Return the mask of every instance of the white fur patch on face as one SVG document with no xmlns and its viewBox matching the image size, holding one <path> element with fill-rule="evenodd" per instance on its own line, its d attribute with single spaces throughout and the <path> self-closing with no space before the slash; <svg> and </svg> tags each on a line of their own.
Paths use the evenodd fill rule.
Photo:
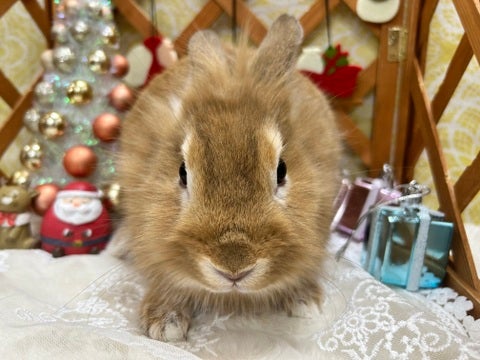
<svg viewBox="0 0 480 360">
<path fill-rule="evenodd" d="M 170 107 L 175 117 L 175 118 L 179 119 L 182 113 L 183 107 L 183 106 L 182 102 L 180 98 L 174 95 L 172 95 L 167 98 Z"/>
<path fill-rule="evenodd" d="M 275 200 L 281 204 L 286 206 L 286 199 L 291 185 L 290 183 L 288 173 L 285 179 L 285 184 L 278 186 L 275 195 Z"/>
<path fill-rule="evenodd" d="M 270 126 L 265 129 L 265 133 L 267 141 L 272 144 L 275 154 L 275 158 L 278 160 L 282 151 L 283 147 L 283 140 L 280 132 L 276 126 Z"/>
<path fill-rule="evenodd" d="M 188 133 L 185 138 L 184 142 L 182 143 L 181 150 L 187 172 L 187 186 L 185 190 L 181 192 L 181 201 L 182 207 L 185 207 L 192 193 L 192 184 L 194 180 L 194 176 L 193 172 L 189 168 L 187 160 L 188 155 L 192 139 L 192 134 Z"/>
<path fill-rule="evenodd" d="M 265 132 L 268 143 L 271 143 L 275 153 L 275 158 L 278 164 L 280 159 L 283 148 L 283 140 L 280 132 L 277 127 L 272 126 L 267 128 Z M 285 203 L 288 192 L 290 186 L 288 174 L 287 173 L 285 184 L 277 187 L 274 196 L 275 200 L 283 205 L 287 204 Z M 272 181 L 276 186 L 277 178 L 276 167 L 272 173 Z M 288 163 L 287 166 L 288 169 Z"/>
<path fill-rule="evenodd" d="M 181 148 L 182 154 L 184 159 L 186 159 L 189 152 L 190 147 L 192 140 L 192 135 L 191 133 L 187 133 L 183 143 L 182 142 Z"/>
</svg>

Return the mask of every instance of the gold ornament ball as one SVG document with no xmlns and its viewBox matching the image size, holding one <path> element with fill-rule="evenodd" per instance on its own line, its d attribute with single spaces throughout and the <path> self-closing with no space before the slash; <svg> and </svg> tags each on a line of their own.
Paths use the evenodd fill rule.
<svg viewBox="0 0 480 360">
<path fill-rule="evenodd" d="M 27 169 L 32 170 L 36 170 L 40 168 L 42 164 L 43 152 L 41 146 L 37 142 L 33 142 L 35 143 L 25 145 L 22 150 L 20 154 L 20 161 Z"/>
<path fill-rule="evenodd" d="M 41 216 L 44 215 L 53 202 L 60 188 L 57 184 L 45 184 L 39 185 L 34 188 L 38 195 L 33 199 L 32 203 L 32 207 L 35 213 Z"/>
<path fill-rule="evenodd" d="M 102 74 L 104 74 L 108 72 L 110 67 L 110 60 L 106 53 L 102 50 L 101 49 L 97 49 L 92 52 L 88 57 L 88 65 L 91 71 L 95 73 Z"/>
<path fill-rule="evenodd" d="M 106 45 L 113 46 L 117 45 L 119 37 L 118 31 L 115 25 L 113 24 L 106 24 L 101 30 L 101 36 L 104 44 Z"/>
<path fill-rule="evenodd" d="M 115 208 L 118 208 L 120 201 L 120 185 L 117 183 L 110 183 L 112 184 L 107 184 L 102 187 L 102 191 L 105 197 L 107 207 L 112 210 L 115 210 Z"/>
<path fill-rule="evenodd" d="M 67 96 L 71 103 L 75 105 L 80 105 L 85 104 L 91 101 L 93 94 L 92 88 L 89 83 L 83 80 L 73 80 L 67 88 Z"/>
<path fill-rule="evenodd" d="M 121 78 L 127 74 L 129 69 L 129 65 L 128 61 L 125 56 L 118 54 L 117 54 L 113 56 L 110 72 L 116 77 Z"/>
<path fill-rule="evenodd" d="M 119 117 L 113 114 L 109 113 L 102 113 L 94 119 L 92 125 L 92 129 L 95 136 L 99 139 L 104 142 L 108 142 L 115 141 L 119 137 L 121 125 L 121 121 Z"/>
<path fill-rule="evenodd" d="M 95 171 L 97 163 L 97 157 L 92 149 L 84 145 L 78 145 L 72 147 L 65 152 L 63 159 L 63 165 L 66 171 L 72 176 L 81 178 L 83 177 L 87 177 Z"/>
<path fill-rule="evenodd" d="M 10 185 L 29 186 L 28 185 L 30 181 L 30 173 L 26 170 L 18 170 L 13 173 L 10 178 L 8 182 L 9 186 Z"/>
<path fill-rule="evenodd" d="M 134 93 L 129 87 L 124 84 L 119 84 L 113 88 L 109 95 L 110 102 L 114 108 L 120 111 L 125 111 L 130 108 L 134 101 Z"/>
<path fill-rule="evenodd" d="M 39 130 L 41 134 L 50 139 L 56 138 L 62 136 L 64 133 L 66 125 L 66 121 L 64 119 L 59 113 L 53 111 L 45 114 L 39 121 Z"/>
</svg>

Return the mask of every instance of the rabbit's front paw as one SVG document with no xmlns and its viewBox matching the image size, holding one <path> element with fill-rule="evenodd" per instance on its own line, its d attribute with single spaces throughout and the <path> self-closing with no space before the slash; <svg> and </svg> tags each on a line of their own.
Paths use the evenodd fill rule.
<svg viewBox="0 0 480 360">
<path fill-rule="evenodd" d="M 156 318 L 152 318 L 147 325 L 148 336 L 154 339 L 162 341 L 181 341 L 186 340 L 187 333 L 189 325 L 189 319 L 182 314 L 181 314 L 174 311 L 163 314 L 161 317 Z"/>
<path fill-rule="evenodd" d="M 319 316 L 321 312 L 318 304 L 314 302 L 307 302 L 303 300 L 299 300 L 294 304 L 293 304 L 291 308 L 287 311 L 289 316 L 293 317 L 306 318 L 314 318 Z"/>
</svg>

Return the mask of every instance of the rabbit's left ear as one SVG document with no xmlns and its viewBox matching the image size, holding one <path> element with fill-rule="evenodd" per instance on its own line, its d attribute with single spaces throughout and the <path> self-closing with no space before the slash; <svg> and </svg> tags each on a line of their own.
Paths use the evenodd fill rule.
<svg viewBox="0 0 480 360">
<path fill-rule="evenodd" d="M 303 29 L 298 21 L 292 16 L 284 14 L 275 20 L 258 49 L 256 56 L 253 62 L 253 71 L 256 76 L 262 79 L 279 79 L 294 69 L 299 53 L 299 49 L 303 39 Z"/>
<path fill-rule="evenodd" d="M 193 62 L 194 66 L 210 65 L 215 64 L 221 65 L 226 63 L 226 53 L 217 34 L 210 30 L 203 30 L 195 33 L 190 39 L 188 47 L 188 53 Z"/>
</svg>

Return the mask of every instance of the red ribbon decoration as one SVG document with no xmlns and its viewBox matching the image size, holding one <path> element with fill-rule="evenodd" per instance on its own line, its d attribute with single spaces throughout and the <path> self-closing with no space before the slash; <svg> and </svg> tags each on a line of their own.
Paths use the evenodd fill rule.
<svg viewBox="0 0 480 360">
<path fill-rule="evenodd" d="M 4 222 L 6 222 L 8 226 L 14 226 L 16 220 L 17 214 L 15 213 L 1 212 L 0 210 L 0 226 L 4 224 Z"/>
</svg>

